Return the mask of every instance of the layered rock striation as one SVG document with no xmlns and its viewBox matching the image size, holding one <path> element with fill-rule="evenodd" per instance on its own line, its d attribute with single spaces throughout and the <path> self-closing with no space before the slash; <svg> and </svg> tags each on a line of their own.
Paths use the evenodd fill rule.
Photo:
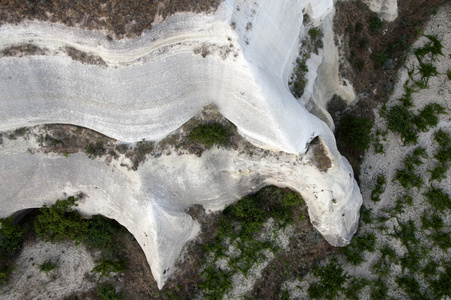
<svg viewBox="0 0 451 300">
<path fill-rule="evenodd" d="M 55 154 L 29 153 L 34 141 L 21 140 L 5 141 L 0 147 L 0 216 L 4 217 L 21 209 L 37 207 L 68 195 L 80 193 L 87 195 L 79 206 L 80 211 L 87 215 L 98 213 L 117 220 L 133 234 L 143 249 L 159 287 L 164 285 L 184 244 L 198 233 L 199 226 L 185 211 L 192 204 L 202 204 L 208 211 L 218 211 L 243 196 L 269 184 L 291 188 L 301 193 L 308 205 L 311 222 L 333 246 L 347 245 L 356 231 L 362 198 L 348 162 L 338 153 L 332 131 L 323 121 L 308 112 L 290 93 L 287 84 L 298 50 L 299 37 L 304 33 L 303 16 L 307 13 L 314 24 L 320 24 L 333 10 L 333 1 L 270 1 L 226 0 L 213 15 L 176 14 L 136 39 L 113 41 L 103 33 L 70 28 L 57 24 L 30 22 L 0 27 L 0 48 L 5 49 L 31 43 L 43 51 L 28 53 L 23 49 L 16 55 L 0 57 L 0 131 L 39 124 L 60 123 L 72 124 L 90 128 L 123 142 L 137 142 L 141 140 L 160 140 L 184 124 L 206 105 L 214 103 L 222 114 L 237 126 L 239 133 L 256 146 L 271 150 L 267 156 L 252 156 L 223 149 L 207 150 L 202 156 L 173 154 L 147 160 L 136 172 L 115 163 L 109 165 L 98 159 L 92 160 L 83 154 L 64 156 Z M 316 146 L 310 143 L 317 136 L 322 155 L 328 159 L 327 167 L 318 166 Z M 329 76 L 319 76 L 314 86 L 320 86 Z M 338 89 L 338 84 L 323 83 Z M 322 90 L 323 95 L 331 92 Z"/>
</svg>

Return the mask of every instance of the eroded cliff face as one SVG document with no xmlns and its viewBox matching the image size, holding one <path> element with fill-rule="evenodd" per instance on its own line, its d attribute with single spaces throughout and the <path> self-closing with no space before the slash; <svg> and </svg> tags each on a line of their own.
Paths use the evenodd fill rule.
<svg viewBox="0 0 451 300">
<path fill-rule="evenodd" d="M 56 24 L 30 22 L 0 27 L 0 47 L 6 49 L 29 42 L 43 50 L 26 55 L 5 56 L 0 59 L 0 130 L 48 123 L 64 123 L 87 127 L 124 142 L 161 139 L 181 126 L 208 104 L 214 103 L 222 114 L 237 126 L 238 132 L 260 149 L 256 155 L 238 153 L 234 150 L 210 149 L 201 156 L 172 154 L 149 159 L 134 172 L 119 162 L 108 164 L 98 159 L 91 160 L 84 154 L 69 155 L 45 154 L 27 150 L 35 147 L 33 139 L 5 141 L 0 145 L 1 193 L 0 216 L 4 217 L 22 209 L 39 206 L 65 196 L 80 193 L 87 195 L 78 208 L 86 215 L 99 213 L 115 219 L 132 233 L 143 248 L 159 287 L 164 285 L 184 244 L 196 236 L 200 226 L 184 211 L 191 205 L 200 204 L 210 211 L 220 210 L 243 196 L 269 184 L 291 188 L 301 193 L 307 203 L 311 222 L 333 246 L 347 245 L 356 231 L 362 198 L 348 162 L 338 153 L 333 134 L 327 124 L 308 112 L 291 94 L 286 83 L 298 50 L 299 39 L 304 33 L 303 16 L 307 13 L 314 24 L 322 24 L 333 11 L 333 1 L 265 1 L 229 0 L 222 3 L 215 14 L 201 15 L 185 13 L 170 17 L 139 37 L 131 40 L 111 41 L 103 33 L 71 28 Z M 327 49 L 317 55 L 321 58 L 311 91 L 320 101 L 312 100 L 319 110 L 323 109 L 331 91 L 339 89 L 337 59 L 330 60 L 327 53 L 333 52 L 331 24 L 327 25 L 328 34 Z M 317 136 L 323 155 L 329 159 L 328 167 L 318 167 L 317 146 L 310 143 Z M 333 70 L 333 84 L 327 70 Z"/>
</svg>

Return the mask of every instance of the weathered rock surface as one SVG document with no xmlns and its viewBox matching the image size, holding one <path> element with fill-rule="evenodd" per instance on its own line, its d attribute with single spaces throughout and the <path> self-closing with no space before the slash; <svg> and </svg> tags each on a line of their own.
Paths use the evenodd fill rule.
<svg viewBox="0 0 451 300">
<path fill-rule="evenodd" d="M 384 20 L 390 22 L 394 21 L 397 17 L 398 15 L 397 8 L 398 10 L 397 0 L 363 0 L 364 3 L 367 4 L 371 11 L 375 12 L 376 13 Z"/>
<path fill-rule="evenodd" d="M 5 141 L 0 147 L 0 218 L 19 210 L 39 206 L 82 191 L 87 196 L 78 208 L 86 215 L 99 213 L 115 219 L 132 233 L 143 248 L 159 287 L 163 286 L 183 245 L 198 233 L 199 227 L 184 210 L 192 204 L 201 204 L 210 210 L 219 210 L 243 196 L 269 184 L 289 187 L 300 192 L 308 204 L 311 222 L 332 245 L 341 246 L 348 244 L 356 230 L 362 199 L 349 164 L 337 151 L 333 134 L 326 124 L 308 112 L 290 93 L 287 83 L 298 49 L 299 34 L 303 34 L 303 13 L 308 13 L 315 25 L 321 23 L 333 9 L 333 1 L 272 1 L 226 0 L 214 15 L 179 14 L 169 18 L 138 38 L 130 40 L 108 41 L 103 33 L 34 22 L 0 27 L 0 48 L 29 42 L 46 49 L 47 55 L 26 55 L 22 57 L 1 57 L 0 62 L 0 130 L 47 123 L 66 123 L 88 127 L 121 141 L 132 142 L 161 139 L 191 118 L 205 105 L 214 102 L 223 115 L 237 126 L 239 132 L 256 146 L 285 152 L 271 152 L 265 157 L 253 157 L 232 151 L 215 149 L 206 152 L 201 156 L 175 154 L 149 160 L 135 172 L 115 164 L 107 165 L 99 160 L 92 160 L 83 154 L 71 155 L 67 158 L 58 155 L 30 154 L 27 149 L 34 146 L 25 140 Z M 107 67 L 73 60 L 65 54 L 66 46 L 102 58 Z M 307 148 L 315 136 L 321 137 L 322 153 L 331 161 L 327 168 L 318 167 L 317 157 Z M 319 86 L 329 76 L 319 76 L 315 85 Z"/>
</svg>

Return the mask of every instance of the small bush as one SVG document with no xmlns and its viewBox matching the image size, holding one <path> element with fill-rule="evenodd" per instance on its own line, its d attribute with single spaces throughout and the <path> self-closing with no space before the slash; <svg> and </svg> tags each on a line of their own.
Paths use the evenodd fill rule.
<svg viewBox="0 0 451 300">
<path fill-rule="evenodd" d="M 447 74 L 448 79 L 451 80 L 451 70 L 448 70 L 446 74 Z"/>
<path fill-rule="evenodd" d="M 451 286 L 450 282 L 451 276 L 451 262 L 447 262 L 444 266 L 444 271 L 440 272 L 437 279 L 430 280 L 430 287 L 432 290 L 437 299 L 442 299 L 446 297 L 446 296 L 450 297 L 451 295 Z"/>
<path fill-rule="evenodd" d="M 381 68 L 385 65 L 384 64 L 388 57 L 387 56 L 385 53 L 382 53 L 374 52 L 373 56 L 373 60 L 376 68 Z"/>
<path fill-rule="evenodd" d="M 0 219 L 0 223 L 1 227 L 0 232 L 0 237 L 3 236 L 0 241 L 0 257 L 13 254 L 13 253 L 21 248 L 22 241 L 24 240 L 26 232 L 27 232 L 27 228 L 18 225 L 14 225 L 13 220 L 13 215 L 5 219 Z"/>
<path fill-rule="evenodd" d="M 88 222 L 79 215 L 73 208 L 78 200 L 77 198 L 70 197 L 65 200 L 57 200 L 55 204 L 49 207 L 45 203 L 40 210 L 40 214 L 35 220 L 34 225 L 37 236 L 47 241 L 62 241 L 66 239 L 70 239 L 78 242 L 82 242 L 86 235 L 88 228 Z"/>
<path fill-rule="evenodd" d="M 110 273 L 114 272 L 115 273 L 119 273 L 123 272 L 127 269 L 126 266 L 126 261 L 122 260 L 111 260 L 103 258 L 102 258 L 98 264 L 90 271 L 96 273 L 100 273 L 100 277 L 106 277 L 110 275 Z"/>
<path fill-rule="evenodd" d="M 400 134 L 404 145 L 412 144 L 416 144 L 418 138 L 414 124 L 414 116 L 412 112 L 408 110 L 405 106 L 394 106 L 390 108 L 387 114 L 388 129 L 392 131 Z"/>
<path fill-rule="evenodd" d="M 431 204 L 433 208 L 439 211 L 443 211 L 446 209 L 451 209 L 451 199 L 449 195 L 443 192 L 443 190 L 439 188 L 432 186 L 431 186 L 427 192 L 423 194 L 426 198 L 427 201 Z"/>
<path fill-rule="evenodd" d="M 371 200 L 377 202 L 381 200 L 380 198 L 381 194 L 385 191 L 386 185 L 386 180 L 384 175 L 381 174 L 377 176 L 377 183 L 375 188 L 372 192 L 371 196 Z"/>
<path fill-rule="evenodd" d="M 53 263 L 50 261 L 46 261 L 44 262 L 38 266 L 40 272 L 46 272 L 44 273 L 48 274 L 57 267 L 57 262 Z"/>
<path fill-rule="evenodd" d="M 314 299 L 322 298 L 329 299 L 335 299 L 340 293 L 345 291 L 343 285 L 350 277 L 337 262 L 336 258 L 332 258 L 327 265 L 320 267 L 316 265 L 313 269 L 313 274 L 317 277 L 319 277 L 319 283 L 312 283 L 308 289 L 309 296 Z"/>
<path fill-rule="evenodd" d="M 308 33 L 310 36 L 312 40 L 317 40 L 320 36 L 322 32 L 322 30 L 318 27 L 314 27 L 310 29 L 309 29 Z"/>
<path fill-rule="evenodd" d="M 124 298 L 122 294 L 123 293 L 120 293 L 116 292 L 116 290 L 113 286 L 105 284 L 104 284 L 100 286 L 96 293 L 100 300 L 123 300 Z"/>
<path fill-rule="evenodd" d="M 344 146 L 351 148 L 358 151 L 364 151 L 368 149 L 371 141 L 371 129 L 372 127 L 371 120 L 367 118 L 362 118 L 351 115 L 344 115 L 341 120 L 338 129 L 338 134 L 341 142 L 345 144 Z"/>
<path fill-rule="evenodd" d="M 355 237 L 348 246 L 341 248 L 341 252 L 352 265 L 358 265 L 364 262 L 363 255 L 364 250 L 365 251 L 373 252 L 377 249 L 375 248 L 376 242 L 376 238 L 374 233 L 366 233 L 359 237 Z"/>
<path fill-rule="evenodd" d="M 383 22 L 379 17 L 375 16 L 374 16 L 369 19 L 369 30 L 372 35 L 374 35 L 381 29 L 383 25 Z"/>
<path fill-rule="evenodd" d="M 417 299 L 419 295 L 421 295 L 420 285 L 416 279 L 413 277 L 404 275 L 396 278 L 396 282 L 406 293 L 411 299 Z"/>
<path fill-rule="evenodd" d="M 225 127 L 218 123 L 213 123 L 211 124 L 202 124 L 197 126 L 190 132 L 188 136 L 189 140 L 202 143 L 208 147 L 210 147 L 216 144 L 221 146 L 225 146 L 228 144 L 228 140 L 229 132 Z"/>
</svg>

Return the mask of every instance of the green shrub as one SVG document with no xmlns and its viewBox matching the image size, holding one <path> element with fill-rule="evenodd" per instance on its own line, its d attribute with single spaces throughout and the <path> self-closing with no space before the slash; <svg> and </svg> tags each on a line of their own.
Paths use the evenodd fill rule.
<svg viewBox="0 0 451 300">
<path fill-rule="evenodd" d="M 444 179 L 446 178 L 446 173 L 448 169 L 448 167 L 442 164 L 437 164 L 434 169 L 430 170 L 427 171 L 431 173 L 430 181 L 436 180 L 440 182 Z"/>
<path fill-rule="evenodd" d="M 338 297 L 339 293 L 345 291 L 343 285 L 350 277 L 337 262 L 336 258 L 332 258 L 328 264 L 324 266 L 315 266 L 312 270 L 314 275 L 319 278 L 319 283 L 312 283 L 308 289 L 309 296 L 313 299 L 323 298 L 328 299 L 334 299 Z"/>
<path fill-rule="evenodd" d="M 359 151 L 364 151 L 368 149 L 371 141 L 371 129 L 372 127 L 371 120 L 367 118 L 361 118 L 349 114 L 342 117 L 338 129 L 337 129 L 340 141 L 347 147 Z"/>
<path fill-rule="evenodd" d="M 5 219 L 0 219 L 0 223 L 1 227 L 0 232 L 0 237 L 3 236 L 0 241 L 0 257 L 13 254 L 13 253 L 21 248 L 22 241 L 24 240 L 26 232 L 27 232 L 27 228 L 18 225 L 14 225 L 13 220 L 13 215 Z"/>
<path fill-rule="evenodd" d="M 414 124 L 414 116 L 412 112 L 408 110 L 405 106 L 393 106 L 388 110 L 387 116 L 388 126 L 387 124 L 388 129 L 392 131 L 400 134 L 404 145 L 412 144 L 416 144 L 418 138 Z"/>
<path fill-rule="evenodd" d="M 416 249 L 408 247 L 407 249 L 407 253 L 403 254 L 405 255 L 399 259 L 403 274 L 405 269 L 409 269 L 412 272 L 416 272 L 421 269 L 420 268 L 420 263 L 421 259 L 423 259 L 424 255 L 423 255 Z"/>
<path fill-rule="evenodd" d="M 106 277 L 110 275 L 110 273 L 114 272 L 115 273 L 119 273 L 123 272 L 127 269 L 126 264 L 127 262 L 124 260 L 119 260 L 111 259 L 113 260 L 102 258 L 97 264 L 91 271 L 92 272 L 96 273 L 100 273 L 100 277 Z"/>
<path fill-rule="evenodd" d="M 210 124 L 202 124 L 197 126 L 190 132 L 188 136 L 189 140 L 202 143 L 208 147 L 214 146 L 214 144 L 222 146 L 227 146 L 228 142 L 229 131 L 225 127 L 218 123 L 214 123 Z"/>
<path fill-rule="evenodd" d="M 353 277 L 349 282 L 348 286 L 344 294 L 347 298 L 348 299 L 357 300 L 361 299 L 359 292 L 368 285 L 370 284 L 370 281 L 364 278 L 357 278 Z"/>
<path fill-rule="evenodd" d="M 429 40 L 429 42 L 425 44 L 422 48 L 419 48 L 415 49 L 414 53 L 417 57 L 421 64 L 421 62 L 423 57 L 428 54 L 431 54 L 431 57 L 432 61 L 435 61 L 436 56 L 440 55 L 444 56 L 443 51 L 442 53 L 443 46 L 440 40 L 438 40 L 437 36 L 433 35 L 425 35 Z"/>
<path fill-rule="evenodd" d="M 322 32 L 322 30 L 318 27 L 314 27 L 310 29 L 309 29 L 308 33 L 310 36 L 312 40 L 317 40 L 320 36 Z"/>
<path fill-rule="evenodd" d="M 374 233 L 368 233 L 368 232 L 359 237 L 354 237 L 349 245 L 340 249 L 340 251 L 346 258 L 350 263 L 354 265 L 358 265 L 364 262 L 363 255 L 364 250 L 365 251 L 373 252 L 377 249 L 375 248 L 376 242 L 376 238 Z"/>
<path fill-rule="evenodd" d="M 379 17 L 375 16 L 374 16 L 369 19 L 369 30 L 372 35 L 374 35 L 381 29 L 383 25 L 383 22 Z"/>
<path fill-rule="evenodd" d="M 426 199 L 432 206 L 434 208 L 439 211 L 443 211 L 446 209 L 451 209 L 451 199 L 449 195 L 443 192 L 444 191 L 440 188 L 435 187 L 431 185 L 431 186 L 427 192 L 423 194 L 426 198 Z"/>
<path fill-rule="evenodd" d="M 48 274 L 57 267 L 57 262 L 53 263 L 50 261 L 48 260 L 42 263 L 42 264 L 38 266 L 40 272 L 46 272 L 44 273 Z"/>
<path fill-rule="evenodd" d="M 418 189 L 420 189 L 424 183 L 420 176 L 414 173 L 414 171 L 410 169 L 400 169 L 402 170 L 397 169 L 395 175 L 394 180 L 396 180 L 400 183 L 403 188 L 408 189 L 415 187 Z"/>
<path fill-rule="evenodd" d="M 450 282 L 451 278 L 451 262 L 447 262 L 443 267 L 444 271 L 440 272 L 437 279 L 430 280 L 429 283 L 434 295 L 436 296 L 436 299 L 443 299 L 447 297 L 451 297 L 451 286 Z"/>
<path fill-rule="evenodd" d="M 442 231 L 438 232 L 435 232 L 431 235 L 430 236 L 431 240 L 435 243 L 433 244 L 437 246 L 440 248 L 444 251 L 447 251 L 450 247 L 451 249 L 451 237 L 450 233 L 440 232 Z"/>
<path fill-rule="evenodd" d="M 115 291 L 117 290 L 112 286 L 110 285 L 104 284 L 100 286 L 96 293 L 100 300 L 123 300 L 124 298 L 122 294 Z"/>
<path fill-rule="evenodd" d="M 451 80 L 451 70 L 448 70 L 446 74 L 447 74 L 448 79 Z"/>
<path fill-rule="evenodd" d="M 88 228 L 88 221 L 84 219 L 72 208 L 77 205 L 78 198 L 68 197 L 67 200 L 57 200 L 54 205 L 48 207 L 45 203 L 40 210 L 40 215 L 38 215 L 34 223 L 34 226 L 37 236 L 47 241 L 62 241 L 66 239 L 70 239 L 80 243 L 85 239 Z"/>
<path fill-rule="evenodd" d="M 380 198 L 381 194 L 385 191 L 386 185 L 386 180 L 384 175 L 383 174 L 379 174 L 377 177 L 377 183 L 375 188 L 372 192 L 371 196 L 371 200 L 377 202 L 381 200 Z"/>
<path fill-rule="evenodd" d="M 438 231 L 444 227 L 444 223 L 442 218 L 437 214 L 432 214 L 425 212 L 422 213 L 424 214 L 420 217 L 422 224 L 422 229 L 427 229 L 431 228 L 435 230 L 436 231 Z"/>
<path fill-rule="evenodd" d="M 445 109 L 444 107 L 436 103 L 430 103 L 426 105 L 424 109 L 419 112 L 419 114 L 414 117 L 413 122 L 416 126 L 418 130 L 420 130 L 424 132 L 428 131 L 430 127 L 433 127 L 437 126 L 438 122 L 438 115 L 442 114 L 446 114 Z"/>
<path fill-rule="evenodd" d="M 418 299 L 418 298 L 421 294 L 420 286 L 418 282 L 414 277 L 410 276 L 403 275 L 396 278 L 396 282 L 406 293 L 410 298 L 411 299 Z"/>
<path fill-rule="evenodd" d="M 7 283 L 13 270 L 14 269 L 10 266 L 6 265 L 0 265 L 0 287 L 6 283 Z"/>
<path fill-rule="evenodd" d="M 384 64 L 388 57 L 387 56 L 385 53 L 382 53 L 374 52 L 372 57 L 376 68 L 381 68 L 385 65 Z"/>
<path fill-rule="evenodd" d="M 417 231 L 415 224 L 413 220 L 409 219 L 406 223 L 398 222 L 399 226 L 400 227 L 394 227 L 394 234 L 391 235 L 394 237 L 400 239 L 403 244 L 408 248 L 411 246 L 417 245 L 418 241 L 415 236 L 415 232 Z"/>
<path fill-rule="evenodd" d="M 89 144 L 85 149 L 85 153 L 87 154 L 89 158 L 93 159 L 96 157 L 104 155 L 106 152 L 106 150 L 102 142 L 101 141 L 97 141 L 99 142 Z"/>
</svg>

